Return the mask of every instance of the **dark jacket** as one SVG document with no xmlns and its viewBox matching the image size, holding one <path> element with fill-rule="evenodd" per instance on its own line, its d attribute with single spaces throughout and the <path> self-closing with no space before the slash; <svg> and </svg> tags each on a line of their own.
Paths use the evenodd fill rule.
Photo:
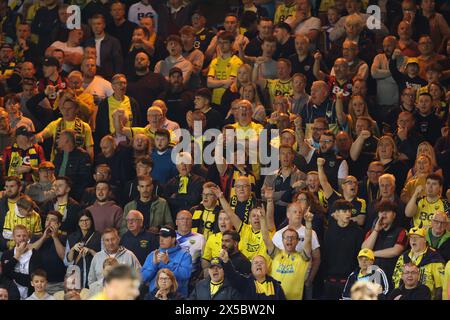
<svg viewBox="0 0 450 320">
<path fill-rule="evenodd" d="M 60 230 L 70 234 L 77 230 L 78 224 L 78 215 L 82 208 L 78 202 L 72 198 L 69 197 L 66 209 L 67 212 L 60 228 Z M 50 211 L 56 210 L 54 206 L 57 200 L 55 199 L 45 202 L 41 207 L 41 212 L 44 216 Z M 45 223 L 45 219 L 43 219 L 41 223 Z"/>
<path fill-rule="evenodd" d="M 109 109 L 108 98 L 104 98 L 106 99 L 102 100 L 99 106 L 97 115 L 96 120 L 96 129 L 94 134 L 95 144 L 99 144 L 101 139 L 106 135 L 110 134 Z M 141 114 L 138 103 L 133 97 L 129 97 L 130 101 L 132 115 L 133 117 L 132 122 L 132 126 L 138 126 L 141 120 Z"/>
<path fill-rule="evenodd" d="M 386 275 L 382 269 L 378 267 L 374 269 L 370 275 L 367 275 L 367 277 L 374 277 L 374 280 L 368 280 L 371 282 L 379 284 L 382 288 L 382 293 L 380 294 L 381 298 L 387 294 L 389 290 L 389 282 Z M 348 277 L 341 297 L 345 300 L 351 300 L 351 294 L 350 296 L 352 286 L 359 280 L 358 277 L 361 269 L 357 268 L 356 270 L 351 273 Z M 367 279 L 365 276 L 363 279 Z"/>
<path fill-rule="evenodd" d="M 185 194 L 179 194 L 180 175 L 170 179 L 164 188 L 164 196 L 168 201 L 171 212 L 175 214 L 181 210 L 189 210 L 193 206 L 199 203 L 201 199 L 202 187 L 205 181 L 204 178 L 194 174 L 189 174 L 187 188 L 186 187 L 187 193 Z M 171 198 L 173 194 L 175 197 Z"/>
<path fill-rule="evenodd" d="M 71 179 L 72 185 L 71 196 L 77 200 L 81 198 L 82 193 L 87 186 L 90 180 L 91 176 L 91 160 L 89 154 L 84 150 L 82 148 L 76 147 L 73 151 L 69 153 L 69 156 L 66 168 L 65 175 Z M 55 172 L 58 173 L 61 167 L 63 159 L 63 152 L 58 152 L 55 157 L 54 163 L 55 167 Z"/>
<path fill-rule="evenodd" d="M 177 292 L 173 293 L 169 293 L 167 297 L 169 301 L 170 300 L 185 300 L 185 297 L 181 294 Z M 159 289 L 157 288 L 155 288 L 152 292 L 148 293 L 145 295 L 144 300 L 161 300 L 157 298 L 156 297 L 156 293 L 157 293 Z"/>
<path fill-rule="evenodd" d="M 121 45 L 118 39 L 107 34 L 106 33 L 104 38 L 100 45 L 100 53 L 96 54 L 100 54 L 101 68 L 101 75 L 108 80 L 110 80 L 114 74 L 122 72 L 123 66 L 123 57 Z M 85 46 L 95 46 L 95 38 L 91 38 L 86 41 Z"/>
<path fill-rule="evenodd" d="M 189 297 L 189 300 L 239 300 L 240 296 L 239 292 L 231 286 L 229 282 L 225 278 L 222 285 L 214 296 L 211 296 L 210 283 L 211 280 L 209 276 L 208 277 L 198 282 L 195 286 Z"/>
<path fill-rule="evenodd" d="M 248 276 L 248 277 L 241 274 L 235 270 L 233 265 L 229 260 L 224 266 L 225 277 L 236 290 L 242 295 L 242 299 L 249 300 L 286 300 L 285 295 L 280 283 L 271 277 L 267 275 L 265 280 L 268 282 L 272 282 L 274 289 L 274 295 L 270 296 L 256 292 L 256 288 L 255 281 L 257 281 L 253 275 Z"/>
<path fill-rule="evenodd" d="M 15 267 L 18 262 L 14 257 L 14 248 L 4 252 L 1 259 L 2 268 L 4 276 L 14 281 L 23 286 L 28 287 L 28 292 L 29 296 L 33 291 L 33 287 L 31 285 L 31 274 L 36 270 L 42 268 L 42 262 L 40 254 L 34 249 L 32 255 L 30 259 L 29 268 L 29 273 L 25 274 L 19 273 L 15 271 Z"/>
<path fill-rule="evenodd" d="M 107 164 L 111 169 L 111 177 L 110 184 L 114 185 L 121 189 L 124 184 L 128 181 L 134 178 L 135 172 L 133 164 L 132 166 L 133 161 L 132 148 L 121 144 L 119 145 L 111 157 L 107 158 L 102 154 L 98 154 L 95 158 L 95 166 L 102 164 Z"/>
<path fill-rule="evenodd" d="M 17 285 L 10 279 L 3 275 L 0 275 L 0 285 L 4 287 L 5 287 L 8 292 L 8 300 L 20 300 L 20 294 L 18 290 Z"/>
<path fill-rule="evenodd" d="M 71 248 L 76 244 L 80 242 L 84 242 L 84 246 L 97 252 L 101 252 L 101 234 L 95 231 L 93 232 L 88 232 L 86 236 L 84 237 L 79 229 L 68 236 L 67 241 L 69 248 Z M 87 287 L 88 274 L 93 257 L 91 254 L 88 254 L 84 257 L 80 257 L 77 263 L 78 253 L 74 251 L 73 259 L 72 263 L 76 265 L 80 268 L 81 274 L 81 281 L 82 287 Z M 65 258 L 67 261 L 67 256 Z"/>
</svg>

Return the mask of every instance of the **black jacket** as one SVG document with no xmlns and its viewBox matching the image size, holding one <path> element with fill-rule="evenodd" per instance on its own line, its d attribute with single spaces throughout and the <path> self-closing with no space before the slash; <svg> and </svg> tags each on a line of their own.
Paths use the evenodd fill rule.
<svg viewBox="0 0 450 320">
<path fill-rule="evenodd" d="M 177 292 L 173 293 L 168 294 L 168 300 L 185 300 L 185 297 L 181 294 Z M 155 296 L 159 289 L 155 288 L 152 292 L 145 295 L 144 300 L 161 300 L 155 297 L 157 296 Z"/>
<path fill-rule="evenodd" d="M 65 175 L 70 178 L 72 182 L 71 196 L 78 201 L 81 197 L 82 193 L 87 186 L 90 180 L 91 176 L 91 160 L 89 155 L 86 151 L 81 148 L 77 147 L 71 152 L 69 154 Z M 54 163 L 55 167 L 55 172 L 58 173 L 61 167 L 63 159 L 63 152 L 58 152 L 55 157 Z"/>
<path fill-rule="evenodd" d="M 232 287 L 229 282 L 225 278 L 222 285 L 214 296 L 211 296 L 210 285 L 211 280 L 209 276 L 208 277 L 198 282 L 195 286 L 189 297 L 189 300 L 239 300 L 240 296 L 239 292 Z"/>
<path fill-rule="evenodd" d="M 255 281 L 257 281 L 253 275 L 245 276 L 236 271 L 232 263 L 229 260 L 224 266 L 225 277 L 236 290 L 242 295 L 242 299 L 249 300 L 286 300 L 285 295 L 280 283 L 271 277 L 267 275 L 266 278 L 266 282 L 272 282 L 274 289 L 274 295 L 268 296 L 256 292 L 256 288 Z"/>
<path fill-rule="evenodd" d="M 18 290 L 17 285 L 10 279 L 5 276 L 1 275 L 0 276 L 0 285 L 6 288 L 8 292 L 8 300 L 20 300 L 20 294 Z"/>
<path fill-rule="evenodd" d="M 195 205 L 199 203 L 201 199 L 202 187 L 205 181 L 203 178 L 194 174 L 189 174 L 186 194 L 180 194 L 178 193 L 180 181 L 180 175 L 170 179 L 164 188 L 164 196 L 167 200 L 172 213 L 176 213 L 182 210 L 188 210 Z M 175 194 L 174 198 L 170 197 Z"/>
<path fill-rule="evenodd" d="M 109 35 L 110 34 L 105 34 L 104 38 L 100 45 L 100 53 L 96 54 L 100 54 L 101 68 L 101 75 L 110 81 L 114 74 L 122 72 L 123 66 L 123 57 L 121 45 L 118 39 Z M 95 46 L 95 38 L 91 38 L 86 41 L 85 46 Z"/>
<path fill-rule="evenodd" d="M 78 215 L 82 208 L 78 202 L 72 198 L 69 197 L 68 202 L 66 208 L 67 213 L 65 218 L 62 223 L 60 230 L 70 234 L 77 230 L 78 222 Z M 50 211 L 56 210 L 54 206 L 57 200 L 55 199 L 45 202 L 41 207 L 41 212 L 44 216 Z M 43 224 L 45 223 L 45 219 L 43 219 Z"/>
<path fill-rule="evenodd" d="M 32 255 L 30 259 L 29 268 L 28 274 L 19 273 L 15 271 L 15 267 L 18 262 L 14 257 L 14 248 L 4 252 L 1 259 L 2 268 L 4 276 L 16 282 L 20 285 L 28 287 L 28 296 L 33 292 L 33 288 L 31 285 L 31 274 L 36 270 L 42 268 L 42 262 L 40 254 L 34 249 Z"/>
</svg>

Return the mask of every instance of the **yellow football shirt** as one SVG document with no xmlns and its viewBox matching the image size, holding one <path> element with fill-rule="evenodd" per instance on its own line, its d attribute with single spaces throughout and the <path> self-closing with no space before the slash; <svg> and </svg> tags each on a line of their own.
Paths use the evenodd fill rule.
<svg viewBox="0 0 450 320">
<path fill-rule="evenodd" d="M 271 253 L 272 263 L 270 273 L 272 277 L 280 282 L 287 299 L 288 300 L 302 300 L 305 279 L 309 265 L 309 258 L 302 253 L 295 252 L 290 254 L 283 250 L 276 248 L 272 254 Z"/>
<path fill-rule="evenodd" d="M 131 132 L 133 137 L 137 135 L 138 134 L 143 134 L 152 139 L 156 138 L 155 137 L 155 132 L 151 131 L 150 126 L 147 125 L 146 127 L 130 127 Z M 173 146 L 177 144 L 177 138 L 175 134 L 172 130 L 168 130 L 170 134 L 170 145 Z"/>
<path fill-rule="evenodd" d="M 31 215 L 27 216 L 21 216 L 17 210 L 10 211 L 7 212 L 3 228 L 3 236 L 6 238 L 4 239 L 11 240 L 7 242 L 8 249 L 12 249 L 15 245 L 15 243 L 12 239 L 13 231 L 15 227 L 20 224 L 25 226 L 30 233 L 31 236 L 42 233 L 42 228 L 40 215 L 36 212 L 32 211 Z"/>
<path fill-rule="evenodd" d="M 237 77 L 237 73 L 239 66 L 243 64 L 242 60 L 235 55 L 233 55 L 225 60 L 220 56 L 212 60 L 210 64 L 208 73 L 208 77 L 212 77 L 217 80 L 226 80 L 232 77 Z M 221 101 L 223 95 L 226 90 L 225 88 L 214 88 L 212 94 L 212 103 L 220 105 Z"/>
<path fill-rule="evenodd" d="M 446 265 L 443 280 L 443 291 L 442 300 L 450 300 L 450 261 L 448 261 Z"/>
<path fill-rule="evenodd" d="M 124 126 L 131 127 L 133 118 L 130 100 L 128 96 L 124 97 L 123 101 L 119 101 L 112 96 L 110 96 L 109 98 L 108 96 L 109 114 L 109 124 L 110 132 L 111 134 L 115 133 L 113 114 L 116 110 L 120 109 L 124 110 L 125 114 L 125 117 L 127 120 Z"/>
<path fill-rule="evenodd" d="M 279 79 L 267 79 L 267 83 L 266 86 L 269 92 L 269 94 L 271 103 L 272 105 L 275 97 L 276 96 L 285 96 L 290 97 L 293 95 L 292 78 L 286 81 L 283 81 Z"/>
<path fill-rule="evenodd" d="M 417 209 L 416 213 L 413 218 L 414 226 L 418 227 L 422 221 L 422 227 L 429 227 L 431 224 L 431 220 L 434 215 L 437 211 L 442 211 L 448 214 L 449 208 L 448 202 L 444 199 L 439 199 L 433 203 L 431 203 L 424 197 L 417 201 Z"/>
<path fill-rule="evenodd" d="M 288 5 L 282 4 L 277 7 L 274 17 L 274 24 L 277 24 L 284 21 L 289 17 L 294 15 L 296 10 L 296 1 L 292 1 L 294 2 L 290 5 Z"/>
<path fill-rule="evenodd" d="M 265 244 L 263 240 L 261 231 L 254 231 L 250 224 L 242 223 L 239 232 L 240 238 L 239 247 L 239 251 L 247 257 L 251 261 L 256 255 L 260 255 L 264 256 L 268 261 L 270 258 L 267 254 L 267 250 Z M 272 238 L 275 232 L 269 232 L 270 237 Z"/>
<path fill-rule="evenodd" d="M 218 257 L 221 249 L 222 249 L 222 232 L 217 232 L 219 233 L 211 234 L 209 237 L 205 245 L 204 253 L 203 254 L 202 258 L 208 261 L 215 257 Z"/>
</svg>

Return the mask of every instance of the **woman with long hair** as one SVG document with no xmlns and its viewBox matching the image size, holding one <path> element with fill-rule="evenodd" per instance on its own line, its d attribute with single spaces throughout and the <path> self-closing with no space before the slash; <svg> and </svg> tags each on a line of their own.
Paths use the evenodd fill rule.
<svg viewBox="0 0 450 320">
<path fill-rule="evenodd" d="M 442 169 L 438 166 L 436 158 L 436 154 L 434 148 L 429 142 L 425 141 L 418 145 L 415 165 L 408 171 L 408 173 L 406 181 L 407 182 L 418 177 L 417 159 L 422 155 L 425 155 L 430 158 L 432 171 L 430 172 L 442 175 L 443 175 Z"/>
<path fill-rule="evenodd" d="M 68 236 L 66 244 L 66 249 L 64 262 L 66 266 L 75 265 L 80 268 L 81 279 L 82 287 L 87 287 L 88 274 L 92 260 L 95 254 L 101 250 L 101 234 L 95 230 L 94 220 L 91 213 L 88 210 L 84 210 L 79 213 L 77 230 Z"/>
</svg>

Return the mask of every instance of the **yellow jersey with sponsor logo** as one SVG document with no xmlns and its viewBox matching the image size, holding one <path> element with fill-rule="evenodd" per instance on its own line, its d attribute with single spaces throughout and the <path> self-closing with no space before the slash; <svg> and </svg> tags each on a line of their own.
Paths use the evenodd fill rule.
<svg viewBox="0 0 450 320">
<path fill-rule="evenodd" d="M 208 77 L 212 77 L 217 80 L 226 80 L 232 77 L 237 77 L 237 71 L 240 65 L 244 64 L 241 59 L 235 55 L 233 55 L 225 60 L 220 56 L 212 60 L 210 64 L 208 73 Z M 212 103 L 220 105 L 221 101 L 223 95 L 226 90 L 225 88 L 214 88 L 212 94 Z"/>
<path fill-rule="evenodd" d="M 287 299 L 288 300 L 301 300 L 303 296 L 304 283 L 309 264 L 309 258 L 305 257 L 303 253 L 287 253 L 286 251 L 275 248 L 275 249 L 271 256 L 272 258 L 272 263 L 270 273 L 272 277 L 280 282 Z"/>
<path fill-rule="evenodd" d="M 274 19 L 274 24 L 277 24 L 284 21 L 289 17 L 294 15 L 296 10 L 296 1 L 293 1 L 293 3 L 289 5 L 283 4 L 279 5 L 277 8 L 275 12 Z"/>
<path fill-rule="evenodd" d="M 417 209 L 416 213 L 413 218 L 414 227 L 418 227 L 421 222 L 423 227 L 429 227 L 431 223 L 432 218 L 437 211 L 442 211 L 449 215 L 449 205 L 446 199 L 439 199 L 431 204 L 424 196 L 423 198 L 419 199 L 417 203 Z"/>
<path fill-rule="evenodd" d="M 284 96 L 289 97 L 293 96 L 292 77 L 291 79 L 284 81 L 283 81 L 279 79 L 267 79 L 267 84 L 266 86 L 269 92 L 269 94 L 271 103 L 272 105 L 275 97 L 276 96 Z"/>
<path fill-rule="evenodd" d="M 239 247 L 239 251 L 247 257 L 250 261 L 257 255 L 261 255 L 265 257 L 269 262 L 270 258 L 267 254 L 267 250 L 265 244 L 263 240 L 261 231 L 254 231 L 250 224 L 242 223 L 239 232 L 240 238 Z M 273 231 L 268 233 L 272 239 L 275 232 Z"/>
</svg>

